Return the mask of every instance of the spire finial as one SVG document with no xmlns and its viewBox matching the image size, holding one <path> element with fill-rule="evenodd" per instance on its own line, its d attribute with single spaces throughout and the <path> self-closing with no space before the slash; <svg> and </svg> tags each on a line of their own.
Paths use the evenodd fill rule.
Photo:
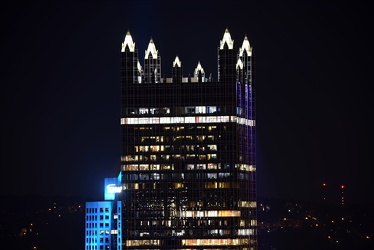
<svg viewBox="0 0 374 250">
<path fill-rule="evenodd" d="M 176 57 L 173 63 L 173 67 L 178 66 L 176 67 L 181 67 L 181 62 L 177 54 Z"/>
<path fill-rule="evenodd" d="M 156 49 L 152 36 L 148 45 L 147 51 L 146 49 L 145 54 L 145 59 L 148 59 L 150 53 L 151 55 L 152 53 L 152 58 L 155 59 L 157 58 L 158 52 Z"/>
<path fill-rule="evenodd" d="M 220 42 L 220 48 L 221 50 L 224 49 L 224 45 L 227 44 L 228 48 L 229 49 L 233 49 L 233 45 L 234 41 L 231 38 L 231 36 L 228 30 L 228 28 L 226 28 L 224 33 L 223 38 Z"/>
<path fill-rule="evenodd" d="M 121 52 L 125 52 L 126 47 L 128 47 L 130 52 L 134 52 L 135 50 L 135 43 L 134 43 L 131 35 L 129 31 L 127 31 L 124 41 L 122 44 L 122 47 Z"/>
<path fill-rule="evenodd" d="M 241 48 L 239 50 L 239 56 L 243 56 L 244 51 L 246 51 L 247 56 L 251 56 L 252 54 L 252 47 L 250 45 L 249 41 L 247 37 L 247 35 L 245 35 Z"/>
<path fill-rule="evenodd" d="M 205 72 L 201 65 L 200 61 L 198 61 L 198 64 L 194 72 L 194 75 L 197 76 L 199 71 L 203 74 L 205 74 Z"/>
</svg>

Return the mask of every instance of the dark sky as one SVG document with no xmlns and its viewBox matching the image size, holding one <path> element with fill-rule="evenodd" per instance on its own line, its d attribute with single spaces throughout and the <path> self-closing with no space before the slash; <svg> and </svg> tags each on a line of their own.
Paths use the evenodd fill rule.
<svg viewBox="0 0 374 250">
<path fill-rule="evenodd" d="M 259 196 L 266 197 L 309 200 L 320 200 L 322 183 L 327 182 L 331 199 L 338 200 L 341 184 L 346 185 L 346 201 L 356 203 L 373 201 L 371 190 L 373 159 L 372 85 L 373 65 L 372 15 L 369 6 L 356 1 L 348 3 L 333 3 L 326 1 L 231 1 L 35 1 L 2 3 L 0 8 L 1 114 L 1 194 L 81 195 L 98 199 L 102 199 L 103 177 L 116 177 L 120 169 L 120 50 L 126 31 L 130 31 L 138 48 L 140 61 L 143 65 L 144 52 L 151 36 L 162 57 L 162 75 L 170 76 L 172 61 L 177 53 L 183 64 L 185 75 L 192 74 L 199 60 L 207 73 L 217 77 L 217 47 L 227 26 L 236 45 L 240 46 L 246 33 L 256 54 L 257 112 L 257 172 Z"/>
</svg>

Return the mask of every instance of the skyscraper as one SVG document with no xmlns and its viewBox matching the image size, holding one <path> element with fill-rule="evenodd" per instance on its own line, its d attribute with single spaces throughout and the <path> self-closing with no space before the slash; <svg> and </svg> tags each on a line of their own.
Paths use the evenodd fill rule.
<svg viewBox="0 0 374 250">
<path fill-rule="evenodd" d="M 125 36 L 121 51 L 121 143 L 121 172 L 122 192 L 120 196 L 122 203 L 117 212 L 117 218 L 121 218 L 121 223 L 117 223 L 120 233 L 116 249 L 257 249 L 257 243 L 255 129 L 255 92 L 253 51 L 246 36 L 238 50 L 227 28 L 218 45 L 218 82 L 206 77 L 204 69 L 199 61 L 192 77 L 183 77 L 183 65 L 178 55 L 171 64 L 173 75 L 169 78 L 161 78 L 161 57 L 152 38 L 144 54 L 144 69 L 139 61 L 137 48 L 129 31 Z"/>
</svg>

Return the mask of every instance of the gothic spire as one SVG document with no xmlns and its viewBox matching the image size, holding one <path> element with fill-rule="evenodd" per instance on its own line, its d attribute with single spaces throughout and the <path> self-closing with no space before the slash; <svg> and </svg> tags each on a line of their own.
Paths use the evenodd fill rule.
<svg viewBox="0 0 374 250">
<path fill-rule="evenodd" d="M 227 28 L 226 28 L 225 32 L 223 36 L 223 38 L 220 42 L 220 50 L 224 49 L 224 45 L 227 44 L 229 50 L 233 49 L 233 45 L 234 41 L 231 38 L 231 36 Z"/>
<path fill-rule="evenodd" d="M 205 74 L 204 70 L 201 65 L 199 60 L 197 67 L 195 69 L 194 74 L 196 77 L 199 73 L 200 70 L 201 74 Z"/>
<path fill-rule="evenodd" d="M 126 34 L 124 41 L 122 44 L 122 47 L 121 52 L 125 52 L 126 47 L 128 46 L 130 52 L 134 52 L 135 48 L 135 43 L 134 43 L 131 35 L 129 31 Z"/>
<path fill-rule="evenodd" d="M 158 52 L 156 49 L 155 45 L 152 38 L 151 38 L 149 43 L 148 46 L 147 50 L 145 52 L 145 59 L 148 59 L 149 58 L 149 54 L 152 54 L 152 58 L 155 59 L 157 58 Z"/>
<path fill-rule="evenodd" d="M 239 56 L 241 57 L 243 56 L 243 52 L 246 51 L 247 56 L 251 56 L 252 54 L 252 47 L 251 47 L 248 39 L 246 35 L 245 35 L 242 46 L 239 50 Z"/>
<path fill-rule="evenodd" d="M 173 67 L 177 67 L 176 66 L 180 68 L 181 66 L 181 61 L 180 61 L 178 56 L 176 56 L 175 60 L 173 62 Z"/>
</svg>

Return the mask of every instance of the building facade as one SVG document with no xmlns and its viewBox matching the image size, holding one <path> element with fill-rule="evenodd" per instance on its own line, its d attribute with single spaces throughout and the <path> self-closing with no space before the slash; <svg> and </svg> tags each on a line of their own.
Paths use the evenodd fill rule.
<svg viewBox="0 0 374 250">
<path fill-rule="evenodd" d="M 227 28 L 218 47 L 218 80 L 214 81 L 210 78 L 206 78 L 205 72 L 199 61 L 192 77 L 184 77 L 182 63 L 178 57 L 170 65 L 173 75 L 169 78 L 161 78 L 161 57 L 152 38 L 145 52 L 142 66 L 139 60 L 137 48 L 129 31 L 125 36 L 121 51 L 121 178 L 120 226 L 121 236 L 117 238 L 115 249 L 257 249 L 256 157 L 255 144 L 255 91 L 253 51 L 246 36 L 241 46 L 237 49 Z"/>
<path fill-rule="evenodd" d="M 121 194 L 122 190 L 121 179 L 121 174 L 119 174 L 118 178 L 105 178 L 104 183 L 104 201 L 96 201 L 86 202 L 85 207 L 85 250 L 108 250 L 122 249 L 121 226 Z"/>
</svg>

